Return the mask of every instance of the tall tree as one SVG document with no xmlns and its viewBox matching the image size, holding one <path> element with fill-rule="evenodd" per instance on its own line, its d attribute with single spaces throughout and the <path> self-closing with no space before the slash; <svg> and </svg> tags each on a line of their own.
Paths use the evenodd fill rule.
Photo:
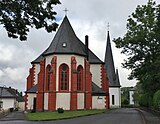
<svg viewBox="0 0 160 124">
<path fill-rule="evenodd" d="M 140 83 L 141 81 L 144 92 L 148 92 L 152 95 L 158 90 L 156 89 L 160 89 L 160 70 L 159 72 L 160 66 L 160 15 L 160 5 L 156 5 L 156 4 L 153 0 L 149 0 L 147 4 L 145 5 L 140 6 L 138 5 L 135 11 L 129 17 L 127 25 L 127 32 L 124 36 L 123 38 L 118 37 L 120 38 L 114 39 L 117 48 L 122 48 L 122 53 L 126 54 L 128 57 L 126 61 L 122 64 L 124 68 L 131 69 L 131 74 L 129 75 L 129 79 L 131 79 L 136 78 Z"/>
<path fill-rule="evenodd" d="M 0 24 L 3 25 L 6 30 L 8 34 L 8 37 L 14 38 L 18 38 L 22 41 L 27 39 L 27 34 L 29 31 L 29 27 L 35 27 L 36 29 L 45 28 L 47 32 L 55 31 L 58 25 L 55 21 L 55 15 L 58 14 L 54 11 L 53 6 L 61 3 L 60 2 L 59 0 L 0 0 Z"/>
</svg>

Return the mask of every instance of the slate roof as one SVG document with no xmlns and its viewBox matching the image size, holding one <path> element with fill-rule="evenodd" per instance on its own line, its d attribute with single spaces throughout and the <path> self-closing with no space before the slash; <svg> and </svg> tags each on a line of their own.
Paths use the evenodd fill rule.
<svg viewBox="0 0 160 124">
<path fill-rule="evenodd" d="M 117 86 L 121 87 L 119 77 L 118 69 L 116 69 L 116 86 Z"/>
<path fill-rule="evenodd" d="M 16 98 L 16 95 L 9 92 L 7 88 L 1 87 L 0 88 L 0 98 Z"/>
<path fill-rule="evenodd" d="M 119 75 L 116 75 L 115 70 L 113 57 L 111 45 L 110 40 L 109 30 L 108 32 L 107 41 L 106 49 L 105 58 L 104 62 L 105 60 L 105 64 L 104 67 L 107 73 L 107 74 L 109 81 L 109 86 L 112 87 L 120 87 L 119 76 Z M 118 70 L 117 73 L 118 74 Z"/>
<path fill-rule="evenodd" d="M 71 25 L 67 17 L 68 16 L 65 16 L 62 23 L 59 28 L 54 38 L 49 47 L 44 54 L 45 55 L 56 53 L 60 54 L 64 53 L 62 54 L 76 54 L 84 56 L 86 56 L 86 54 L 82 45 L 82 44 L 79 43 L 81 42 L 78 38 L 73 30 Z M 64 43 L 66 43 L 66 46 L 63 46 Z"/>
<path fill-rule="evenodd" d="M 37 84 L 35 85 L 27 91 L 25 92 L 30 93 L 36 93 L 38 90 L 38 85 Z"/>
<path fill-rule="evenodd" d="M 23 94 L 20 94 L 17 90 L 10 87 L 9 88 L 5 87 L 0 87 L 0 98 L 16 98 L 17 101 L 20 102 L 24 101 L 24 99 L 22 95 Z"/>
<path fill-rule="evenodd" d="M 92 83 L 92 96 L 106 96 L 106 93 L 97 85 L 93 82 Z"/>
<path fill-rule="evenodd" d="M 39 63 L 42 58 L 48 55 L 53 54 L 74 54 L 82 56 L 86 56 L 85 50 L 85 46 L 83 42 L 82 43 L 76 35 L 67 17 L 68 16 L 65 16 L 54 38 L 48 48 L 37 58 L 33 61 L 30 63 Z M 103 63 L 89 48 L 89 61 L 90 63 L 101 64 Z"/>
</svg>

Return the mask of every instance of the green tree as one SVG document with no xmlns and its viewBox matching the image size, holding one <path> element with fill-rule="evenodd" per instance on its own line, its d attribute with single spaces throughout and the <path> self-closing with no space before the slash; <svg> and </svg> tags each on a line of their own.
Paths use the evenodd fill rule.
<svg viewBox="0 0 160 124">
<path fill-rule="evenodd" d="M 139 82 L 138 81 L 135 87 L 135 90 L 133 95 L 133 99 L 136 105 L 140 104 L 139 103 L 141 94 L 143 94 L 143 91 L 141 87 L 143 87 L 140 85 L 143 85 Z"/>
<path fill-rule="evenodd" d="M 35 27 L 37 29 L 43 28 L 44 27 L 47 32 L 55 31 L 58 26 L 58 25 L 55 21 L 55 15 L 58 14 L 54 11 L 53 6 L 61 3 L 60 2 L 59 0 L 0 0 L 0 24 L 3 25 L 6 30 L 8 34 L 8 37 L 14 38 L 18 38 L 22 41 L 27 39 L 27 33 L 29 32 L 29 28 L 31 27 Z"/>
<path fill-rule="evenodd" d="M 153 104 L 155 108 L 156 109 L 160 110 L 160 90 L 158 90 L 154 95 L 153 100 Z"/>
<path fill-rule="evenodd" d="M 131 88 L 127 87 L 122 87 L 121 90 L 122 91 L 121 94 L 121 101 L 122 105 L 128 105 L 129 103 L 129 89 Z"/>
<path fill-rule="evenodd" d="M 147 4 L 142 6 L 138 5 L 135 11 L 129 17 L 127 24 L 127 33 L 121 38 L 114 39 L 117 48 L 122 48 L 122 53 L 127 55 L 128 57 L 126 61 L 122 64 L 124 68 L 131 69 L 131 74 L 129 75 L 129 79 L 131 79 L 136 78 L 141 84 L 142 82 L 142 88 L 144 92 L 144 93 L 148 93 L 152 97 L 155 92 L 159 89 L 160 89 L 160 70 L 159 72 L 160 66 L 160 15 L 160 5 L 156 5 L 156 4 L 153 0 L 149 0 Z"/>
</svg>

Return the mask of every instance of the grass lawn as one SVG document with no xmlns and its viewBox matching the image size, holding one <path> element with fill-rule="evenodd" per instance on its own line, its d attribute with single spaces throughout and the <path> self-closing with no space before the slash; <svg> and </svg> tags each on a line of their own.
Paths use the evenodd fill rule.
<svg viewBox="0 0 160 124">
<path fill-rule="evenodd" d="M 28 120 L 35 121 L 42 121 L 49 120 L 64 119 L 77 117 L 91 115 L 101 113 L 103 113 L 107 110 L 80 110 L 78 111 L 64 111 L 64 113 L 52 112 L 41 112 L 31 113 L 27 113 L 26 116 L 28 119 Z"/>
</svg>

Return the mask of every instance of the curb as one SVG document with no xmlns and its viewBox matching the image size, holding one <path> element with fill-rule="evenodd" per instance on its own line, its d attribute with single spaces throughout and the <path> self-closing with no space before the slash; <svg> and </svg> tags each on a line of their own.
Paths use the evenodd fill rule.
<svg viewBox="0 0 160 124">
<path fill-rule="evenodd" d="M 143 113 L 140 109 L 136 108 L 138 109 L 134 109 L 137 110 L 139 112 L 143 122 L 143 124 L 147 124 L 146 118 L 145 117 Z"/>
</svg>

